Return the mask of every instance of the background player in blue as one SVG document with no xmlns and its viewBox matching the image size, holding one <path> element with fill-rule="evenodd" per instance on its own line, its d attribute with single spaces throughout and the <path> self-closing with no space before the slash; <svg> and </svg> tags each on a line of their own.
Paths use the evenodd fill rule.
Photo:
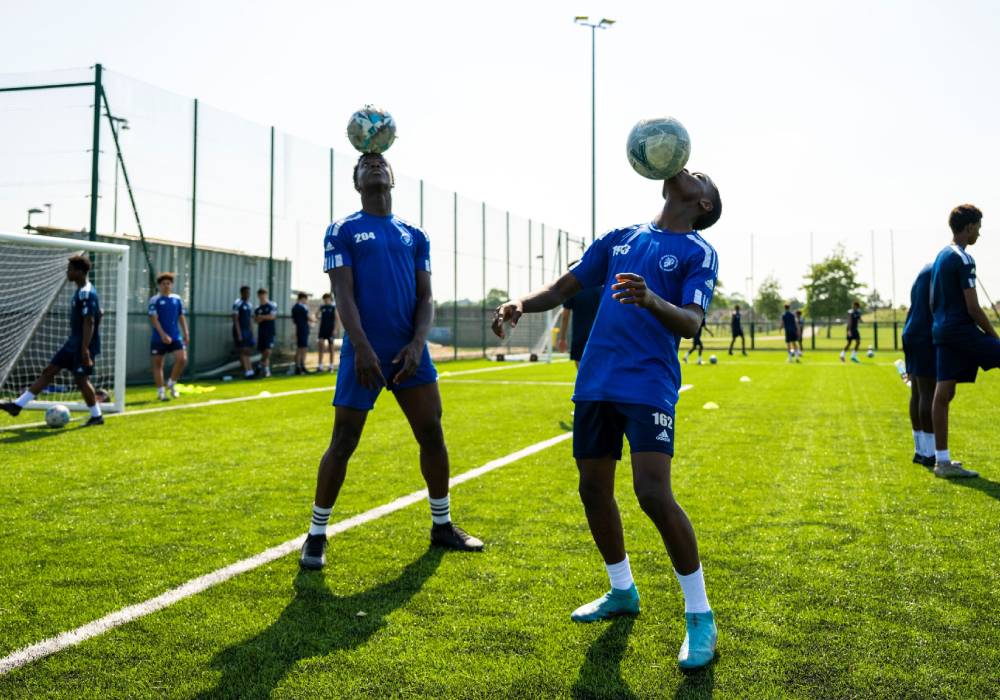
<svg viewBox="0 0 1000 700">
<path fill-rule="evenodd" d="M 797 309 L 795 312 L 796 323 L 797 327 L 797 354 L 800 359 L 802 357 L 804 349 L 804 342 L 805 320 L 801 309 Z"/>
<path fill-rule="evenodd" d="M 843 363 L 846 357 L 846 353 L 853 341 L 854 345 L 851 355 L 850 360 L 855 363 L 859 362 L 857 355 L 861 339 L 859 325 L 862 314 L 860 308 L 860 302 L 854 301 L 852 307 L 848 312 L 847 330 L 846 334 L 847 340 L 845 347 L 840 354 L 840 359 Z"/>
<path fill-rule="evenodd" d="M 600 302 L 603 287 L 592 287 L 582 290 L 564 303 L 557 342 L 557 349 L 561 352 L 566 352 L 568 346 L 570 359 L 578 366 L 588 339 L 590 335 Z M 570 270 L 576 264 L 570 264 Z"/>
<path fill-rule="evenodd" d="M 257 293 L 259 304 L 254 310 L 254 320 L 258 325 L 257 349 L 261 353 L 260 368 L 263 377 L 271 377 L 270 356 L 275 340 L 276 330 L 277 304 L 268 298 L 268 289 L 260 288 Z"/>
<path fill-rule="evenodd" d="M 707 327 L 705 318 L 703 318 L 698 329 L 692 338 L 692 346 L 686 353 L 683 358 L 683 362 L 687 363 L 690 354 L 696 350 L 698 354 L 697 359 L 697 364 L 702 366 L 703 362 L 702 358 L 704 347 L 701 337 L 702 332 L 706 331 L 711 335 L 715 335 Z"/>
<path fill-rule="evenodd" d="M 319 466 L 312 521 L 301 552 L 300 566 L 315 570 L 325 565 L 326 527 L 346 473 L 348 462 L 357 446 L 368 415 L 383 387 L 391 391 L 406 417 L 420 448 L 420 468 L 427 486 L 432 522 L 430 537 L 433 545 L 468 551 L 481 550 L 484 544 L 453 524 L 450 515 L 449 481 L 450 465 L 441 424 L 442 408 L 436 373 L 426 343 L 434 312 L 430 273 L 429 240 L 425 232 L 392 215 L 391 192 L 394 180 L 390 167 L 380 154 L 361 155 L 353 173 L 355 188 L 361 195 L 362 210 L 330 225 L 324 239 L 324 270 L 329 274 L 345 331 L 334 399 L 335 414 L 332 438 Z"/>
<path fill-rule="evenodd" d="M 251 365 L 251 356 L 254 346 L 254 340 L 251 322 L 253 317 L 253 307 L 249 300 L 250 296 L 250 286 L 241 286 L 240 295 L 233 304 L 232 314 L 233 326 L 233 339 L 239 353 L 240 361 L 246 379 L 253 378 L 253 371 Z"/>
<path fill-rule="evenodd" d="M 174 274 L 170 272 L 163 272 L 157 278 L 159 292 L 149 300 L 148 311 L 152 328 L 151 344 L 152 370 L 159 400 L 163 401 L 167 400 L 167 389 L 173 399 L 178 397 L 176 385 L 183 372 L 187 360 L 186 348 L 189 344 L 189 333 L 183 303 L 180 297 L 173 293 Z M 166 354 L 173 354 L 174 363 L 170 377 L 165 388 L 163 371 Z"/>
<path fill-rule="evenodd" d="M 929 264 L 921 269 L 911 288 L 910 305 L 904 325 L 902 336 L 906 374 L 910 381 L 911 393 L 909 403 L 909 412 L 913 434 L 915 450 L 913 462 L 928 467 L 935 467 L 934 446 L 934 431 L 932 417 L 932 406 L 936 380 L 936 353 L 932 338 L 932 316 L 930 308 L 930 288 L 933 265 Z"/>
<path fill-rule="evenodd" d="M 799 330 L 795 315 L 790 309 L 790 304 L 785 304 L 783 313 L 781 319 L 783 325 L 785 341 L 788 354 L 787 362 L 798 361 L 797 348 Z"/>
<path fill-rule="evenodd" d="M 740 305 L 736 305 L 732 313 L 731 320 L 731 330 L 732 338 L 728 353 L 732 356 L 737 336 L 741 342 L 741 349 L 742 355 L 746 356 L 745 339 L 741 321 Z"/>
<path fill-rule="evenodd" d="M 332 372 L 334 360 L 334 339 L 337 327 L 337 320 L 336 307 L 333 303 L 332 294 L 327 293 L 322 296 L 322 303 L 319 308 L 318 353 L 318 371 L 326 370 Z M 324 367 L 323 361 L 325 349 L 329 354 L 329 364 Z"/>
<path fill-rule="evenodd" d="M 949 225 L 953 234 L 953 242 L 937 255 L 932 269 L 930 306 L 933 314 L 932 335 L 936 350 L 936 367 L 937 379 L 932 409 L 935 440 L 936 475 L 943 477 L 976 477 L 979 473 L 962 468 L 960 462 L 952 462 L 948 447 L 949 427 L 949 404 L 955 395 L 957 382 L 974 383 L 979 367 L 987 370 L 1000 366 L 1000 339 L 979 303 L 976 287 L 976 264 L 965 248 L 975 244 L 980 236 L 982 212 L 973 205 L 965 204 L 955 208 L 950 214 Z"/>
<path fill-rule="evenodd" d="M 573 448 L 579 472 L 579 490 L 593 538 L 605 562 L 612 589 L 606 595 L 573 611 L 571 619 L 583 622 L 639 612 L 639 601 L 625 549 L 622 525 L 614 493 L 614 473 L 621 455 L 623 435 L 629 439 L 635 493 L 642 508 L 660 531 L 684 594 L 687 634 L 677 659 L 684 669 L 705 666 L 713 658 L 717 634 L 714 618 L 708 603 L 695 534 L 688 518 L 671 493 L 670 478 L 674 436 L 674 411 L 680 383 L 679 337 L 693 337 L 700 327 L 713 294 L 717 271 L 716 251 L 694 230 L 710 227 L 721 216 L 721 200 L 716 186 L 706 175 L 684 171 L 663 184 L 666 203 L 654 222 L 613 230 L 591 244 L 580 264 L 555 282 L 520 299 L 497 307 L 493 322 L 494 333 L 503 338 L 505 322 L 515 325 L 522 314 L 551 310 L 585 287 L 605 285 L 595 323 L 580 365 L 576 383 Z"/>
<path fill-rule="evenodd" d="M 308 304 L 308 294 L 300 291 L 297 296 L 297 302 L 292 308 L 292 318 L 296 334 L 295 374 L 309 374 L 305 364 L 308 349 L 309 329 L 310 322 Z"/>
<path fill-rule="evenodd" d="M 13 416 L 18 416 L 22 409 L 48 386 L 60 371 L 64 369 L 71 372 L 89 410 L 90 416 L 84 427 L 104 424 L 101 408 L 88 377 L 93 373 L 95 361 L 101 350 L 99 330 L 102 313 L 97 292 L 87 278 L 91 267 L 90 261 L 84 256 L 69 257 L 66 276 L 77 288 L 70 302 L 70 334 L 67 340 L 54 356 L 35 382 L 14 401 L 0 404 L 0 408 Z"/>
</svg>

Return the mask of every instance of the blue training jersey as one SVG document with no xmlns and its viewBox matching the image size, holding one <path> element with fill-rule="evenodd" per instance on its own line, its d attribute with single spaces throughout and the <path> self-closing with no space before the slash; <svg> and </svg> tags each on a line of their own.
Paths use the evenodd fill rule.
<svg viewBox="0 0 1000 700">
<path fill-rule="evenodd" d="M 241 298 L 237 298 L 233 305 L 232 312 L 238 314 L 238 323 L 241 333 L 245 334 L 251 334 L 251 319 L 253 315 L 253 308 L 249 301 Z"/>
<path fill-rule="evenodd" d="M 336 308 L 334 304 L 323 304 L 319 307 L 320 327 L 319 334 L 321 338 L 332 334 L 335 326 L 335 312 Z"/>
<path fill-rule="evenodd" d="M 98 295 L 93 285 L 89 282 L 76 290 L 71 299 L 70 320 L 70 334 L 66 344 L 73 350 L 78 351 L 82 349 L 84 320 L 91 316 L 94 320 L 93 332 L 88 348 L 91 355 L 97 355 L 100 351 L 100 345 L 99 326 L 103 313 L 101 309 Z"/>
<path fill-rule="evenodd" d="M 292 306 L 292 319 L 298 330 L 308 329 L 309 323 L 309 316 L 308 307 L 303 303 L 299 302 Z"/>
<path fill-rule="evenodd" d="M 782 316 L 782 320 L 785 331 L 791 333 L 798 333 L 798 324 L 795 315 L 790 311 L 785 311 Z"/>
<path fill-rule="evenodd" d="M 911 288 L 910 299 L 910 305 L 903 328 L 903 338 L 912 341 L 930 343 L 932 339 L 932 331 L 933 317 L 930 307 L 930 294 L 933 265 L 928 263 L 919 272 Z"/>
<path fill-rule="evenodd" d="M 859 309 L 853 309 L 848 311 L 848 327 L 851 332 L 858 331 L 860 319 L 861 319 L 862 313 Z"/>
<path fill-rule="evenodd" d="M 278 309 L 277 305 L 274 301 L 268 300 L 254 309 L 254 317 L 264 316 L 273 314 L 277 314 Z M 260 337 L 265 338 L 274 337 L 276 320 L 266 320 L 258 322 L 258 333 Z"/>
<path fill-rule="evenodd" d="M 157 318 L 164 332 L 173 339 L 177 341 L 181 336 L 179 325 L 179 319 L 185 312 L 182 300 L 177 294 L 171 294 L 167 296 L 156 294 L 149 300 L 148 309 L 149 316 Z M 159 337 L 153 329 L 154 337 Z"/>
<path fill-rule="evenodd" d="M 412 340 L 414 332 L 413 318 L 416 307 L 416 271 L 431 272 L 429 238 L 422 230 L 393 215 L 383 217 L 358 212 L 328 226 L 324 239 L 324 272 L 343 267 L 353 268 L 354 294 L 364 332 L 375 351 L 381 353 L 394 353 Z M 350 341 L 345 332 L 345 342 Z"/>
<path fill-rule="evenodd" d="M 733 311 L 731 319 L 731 327 L 733 331 L 742 331 L 741 320 L 741 313 L 737 311 Z"/>
<path fill-rule="evenodd" d="M 648 310 L 613 300 L 611 286 L 617 273 L 634 273 L 644 277 L 648 288 L 667 301 L 680 307 L 695 303 L 706 313 L 713 295 L 718 268 L 716 251 L 696 232 L 678 233 L 661 229 L 650 223 L 613 230 L 603 235 L 588 248 L 579 264 L 571 272 L 585 288 L 600 285 L 603 289 L 597 315 L 580 364 L 573 401 L 610 401 L 646 405 L 672 412 L 677 400 L 681 377 L 677 353 L 680 337 L 663 326 Z"/>
<path fill-rule="evenodd" d="M 961 341 L 978 332 L 978 327 L 968 312 L 963 290 L 976 288 L 976 272 L 974 259 L 960 246 L 953 244 L 941 250 L 934 261 L 931 276 L 931 286 L 930 303 L 933 316 L 932 332 L 933 342 L 939 344 Z"/>
</svg>

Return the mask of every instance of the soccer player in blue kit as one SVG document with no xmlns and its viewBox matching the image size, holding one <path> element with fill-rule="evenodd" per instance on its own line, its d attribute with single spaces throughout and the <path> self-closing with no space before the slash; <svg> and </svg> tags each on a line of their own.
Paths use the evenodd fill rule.
<svg viewBox="0 0 1000 700">
<path fill-rule="evenodd" d="M 790 304 L 784 304 L 784 312 L 781 318 L 783 326 L 786 345 L 788 353 L 787 362 L 799 361 L 798 350 L 799 328 L 795 315 L 790 309 Z"/>
<path fill-rule="evenodd" d="M 148 312 L 153 330 L 151 340 L 152 372 L 159 400 L 166 402 L 168 390 L 171 398 L 178 398 L 176 385 L 182 374 L 187 361 L 186 348 L 189 344 L 189 333 L 183 303 L 179 295 L 173 293 L 174 273 L 164 272 L 157 276 L 158 293 L 149 299 Z M 173 354 L 174 362 L 170 378 L 164 387 L 164 362 L 167 354 Z"/>
<path fill-rule="evenodd" d="M 903 329 L 902 338 L 906 373 L 910 382 L 911 392 L 909 403 L 909 412 L 915 447 L 913 462 L 929 468 L 935 467 L 934 446 L 934 431 L 932 417 L 932 405 L 936 381 L 936 353 L 932 338 L 933 318 L 930 307 L 930 289 L 933 266 L 929 263 L 920 270 L 911 288 L 910 303 Z"/>
<path fill-rule="evenodd" d="M 71 372 L 91 415 L 84 427 L 103 425 L 104 421 L 94 388 L 88 379 L 94 371 L 95 359 L 101 350 L 99 328 L 103 314 L 96 289 L 88 279 L 91 263 L 85 256 L 69 257 L 66 275 L 69 282 L 73 282 L 77 288 L 72 297 L 70 305 L 70 334 L 66 342 L 52 358 L 36 381 L 14 401 L 0 404 L 0 409 L 16 417 L 25 406 L 44 390 L 63 369 Z"/>
<path fill-rule="evenodd" d="M 254 309 L 253 314 L 254 321 L 258 324 L 258 330 L 257 349 L 261 354 L 260 367 L 263 377 L 271 377 L 270 357 L 276 334 L 277 304 L 268 298 L 268 290 L 261 287 L 258 291 L 259 306 Z"/>
<path fill-rule="evenodd" d="M 245 285 L 240 288 L 240 296 L 235 301 L 232 308 L 233 332 L 233 339 L 239 354 L 241 366 L 244 372 L 245 378 L 250 379 L 254 376 L 251 364 L 251 356 L 254 345 L 254 340 L 251 322 L 253 317 L 253 306 L 249 301 L 250 287 Z"/>
<path fill-rule="evenodd" d="M 395 182 L 389 165 L 380 154 L 366 153 L 359 158 L 353 174 L 355 189 L 361 194 L 362 210 L 328 226 L 324 240 L 324 268 L 331 280 L 345 332 L 334 398 L 335 416 L 331 441 L 319 465 L 311 525 L 301 551 L 300 566 L 314 570 L 325 566 L 326 528 L 335 502 L 345 478 L 348 462 L 358 444 L 368 415 L 383 387 L 391 391 L 406 417 L 420 448 L 420 468 L 427 486 L 432 523 L 430 538 L 433 545 L 466 551 L 481 551 L 484 543 L 453 524 L 450 516 L 449 459 L 441 425 L 442 408 L 436 372 L 425 341 L 432 325 L 434 308 L 431 284 L 429 239 L 423 231 L 392 215 L 391 191 Z"/>
<path fill-rule="evenodd" d="M 859 348 L 861 339 L 859 325 L 862 315 L 859 301 L 854 301 L 852 305 L 852 309 L 848 311 L 847 334 L 846 332 L 847 341 L 844 348 L 840 354 L 840 361 L 845 363 L 846 353 L 853 341 L 854 347 L 851 353 L 851 362 L 856 363 L 860 362 L 857 356 L 857 352 Z"/>
<path fill-rule="evenodd" d="M 337 323 L 336 307 L 333 303 L 333 296 L 326 292 L 322 297 L 322 302 L 319 308 L 319 325 L 317 347 L 318 345 L 318 366 L 317 371 L 333 371 L 334 349 L 334 339 Z M 329 364 L 324 368 L 323 359 L 325 350 L 329 351 Z"/>
<path fill-rule="evenodd" d="M 309 374 L 305 364 L 308 347 L 309 329 L 310 323 L 309 319 L 308 294 L 300 291 L 297 296 L 297 302 L 292 308 L 292 318 L 296 332 L 295 374 Z"/>
<path fill-rule="evenodd" d="M 965 248 L 975 244 L 980 236 L 982 212 L 970 203 L 954 208 L 948 220 L 954 240 L 936 256 L 931 275 L 931 295 L 930 304 L 933 315 L 932 336 L 936 351 L 936 385 L 932 408 L 936 458 L 935 475 L 946 478 L 977 477 L 977 472 L 963 468 L 959 462 L 952 461 L 948 447 L 949 427 L 949 405 L 955 395 L 957 383 L 974 383 L 979 368 L 987 370 L 1000 366 L 1000 339 L 979 303 L 976 287 L 976 263 Z"/>
<path fill-rule="evenodd" d="M 578 266 L 554 282 L 518 300 L 502 304 L 495 312 L 492 331 L 503 338 L 505 322 L 515 326 L 522 314 L 552 310 L 583 288 L 603 285 L 603 293 L 594 326 L 580 364 L 575 391 L 573 450 L 579 473 L 579 491 L 592 535 L 604 560 L 611 586 L 610 592 L 572 612 L 572 620 L 586 622 L 639 613 L 639 596 L 633 581 L 619 512 L 614 495 L 614 475 L 625 437 L 629 438 L 634 488 L 639 504 L 660 532 L 684 595 L 687 633 L 677 658 L 682 669 L 706 666 L 714 656 L 717 636 L 716 625 L 708 602 L 695 534 L 689 519 L 671 492 L 670 473 L 674 444 L 675 408 L 681 376 L 677 353 L 680 337 L 692 338 L 701 326 L 714 291 L 718 267 L 715 250 L 697 233 L 718 221 L 722 208 L 718 189 L 707 175 L 683 171 L 663 184 L 664 207 L 653 222 L 610 231 L 591 244 Z"/>
</svg>

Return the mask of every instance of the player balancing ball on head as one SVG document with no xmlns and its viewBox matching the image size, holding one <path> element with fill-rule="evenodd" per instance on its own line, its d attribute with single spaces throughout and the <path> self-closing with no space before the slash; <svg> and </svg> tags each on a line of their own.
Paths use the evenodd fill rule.
<svg viewBox="0 0 1000 700">
<path fill-rule="evenodd" d="M 389 149 L 393 143 L 396 135 L 396 125 L 392 116 L 385 110 L 372 105 L 366 106 L 352 114 L 347 127 L 347 137 L 354 148 L 362 153 L 383 153 Z"/>
<path fill-rule="evenodd" d="M 690 138 L 686 129 L 677 119 L 670 117 L 640 120 L 632 129 L 627 140 L 627 154 L 629 162 L 635 171 L 644 177 L 655 180 L 669 180 L 682 171 L 686 164 L 690 155 Z"/>
</svg>

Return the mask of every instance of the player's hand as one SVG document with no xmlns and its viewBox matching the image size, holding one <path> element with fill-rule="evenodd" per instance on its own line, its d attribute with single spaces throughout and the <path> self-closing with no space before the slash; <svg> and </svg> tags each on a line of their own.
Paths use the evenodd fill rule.
<svg viewBox="0 0 1000 700">
<path fill-rule="evenodd" d="M 81 349 L 81 365 L 85 367 L 92 367 L 94 363 L 88 348 Z"/>
<path fill-rule="evenodd" d="M 523 314 L 523 309 L 520 301 L 509 301 L 500 305 L 496 308 L 491 326 L 493 332 L 500 338 L 505 338 L 504 324 L 509 322 L 512 329 L 516 327 L 517 323 Z"/>
<path fill-rule="evenodd" d="M 557 345 L 557 350 L 561 353 L 567 352 L 568 344 L 565 338 L 560 338 Z"/>
<path fill-rule="evenodd" d="M 169 335 L 165 333 L 160 333 L 161 340 L 165 345 L 169 345 L 172 344 L 173 339 Z"/>
<path fill-rule="evenodd" d="M 393 360 L 393 366 L 402 363 L 402 367 L 393 378 L 393 383 L 397 385 L 402 383 L 414 375 L 419 367 L 423 355 L 424 343 L 419 343 L 412 341 L 399 351 Z"/>
<path fill-rule="evenodd" d="M 642 276 L 632 273 L 617 273 L 616 278 L 617 282 L 610 287 L 614 291 L 612 298 L 623 304 L 633 304 L 645 308 L 651 306 L 656 298 L 655 293 L 647 287 L 645 280 Z"/>
<path fill-rule="evenodd" d="M 382 373 L 379 359 L 370 344 L 355 348 L 355 372 L 358 383 L 368 390 L 376 390 L 386 385 L 386 381 Z"/>
</svg>

